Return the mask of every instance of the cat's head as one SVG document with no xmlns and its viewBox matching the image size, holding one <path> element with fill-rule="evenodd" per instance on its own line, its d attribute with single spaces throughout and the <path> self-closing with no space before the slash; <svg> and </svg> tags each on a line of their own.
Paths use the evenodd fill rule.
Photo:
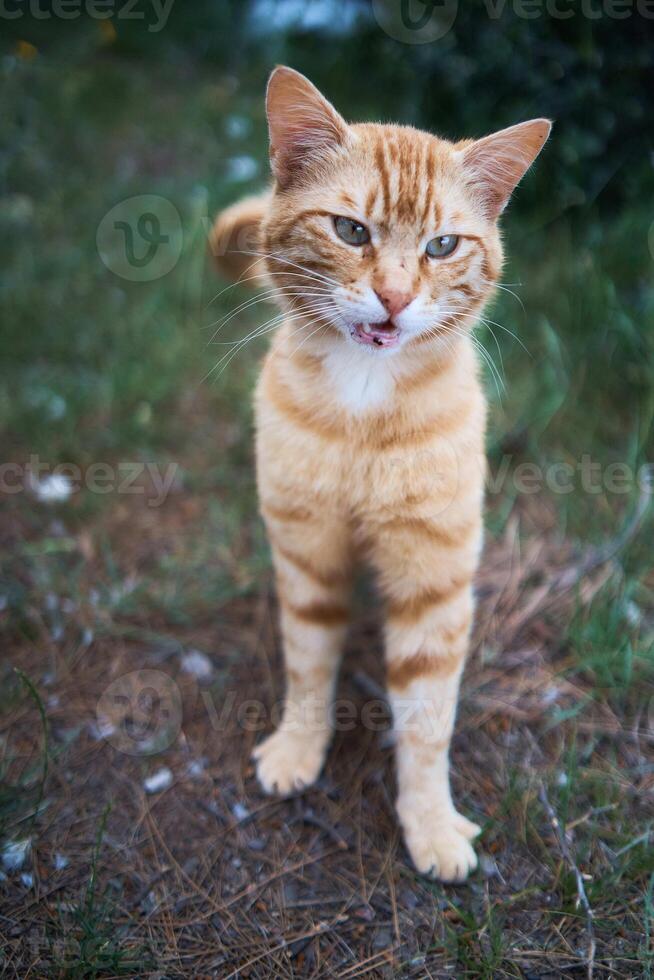
<svg viewBox="0 0 654 980">
<path fill-rule="evenodd" d="M 497 221 L 513 190 L 546 141 L 552 124 L 543 118 L 525 122 L 481 139 L 452 143 L 407 126 L 347 123 L 303 74 L 281 66 L 271 74 L 267 95 L 271 164 L 275 182 L 272 206 L 262 234 L 269 271 L 288 310 L 309 313 L 325 332 L 379 356 L 471 327 L 500 273 L 502 254 Z"/>
</svg>

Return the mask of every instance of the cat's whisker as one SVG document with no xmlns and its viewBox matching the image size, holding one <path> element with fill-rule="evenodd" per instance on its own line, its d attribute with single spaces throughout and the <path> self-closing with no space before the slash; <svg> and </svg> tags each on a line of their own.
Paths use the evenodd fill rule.
<svg viewBox="0 0 654 980">
<path fill-rule="evenodd" d="M 480 319 L 484 324 L 492 324 L 502 330 L 518 343 L 529 357 L 533 358 L 533 356 L 520 337 L 504 325 L 498 322 L 490 320 L 482 316 Z"/>
<path fill-rule="evenodd" d="M 201 383 L 205 383 L 217 370 L 219 376 L 235 354 L 252 341 L 268 333 L 277 328 L 278 324 L 283 320 L 285 314 L 279 313 L 257 328 L 245 337 L 233 343 L 233 350 L 227 351 L 207 373 L 202 379 Z"/>
<path fill-rule="evenodd" d="M 271 259 L 285 264 L 297 269 L 314 277 L 322 280 L 332 286 L 339 286 L 340 284 L 334 278 L 325 276 L 321 273 L 315 272 L 307 267 L 285 258 L 276 253 L 265 253 L 242 250 L 239 250 L 239 254 L 254 255 L 264 258 Z"/>
<path fill-rule="evenodd" d="M 486 326 L 487 326 L 493 336 L 495 336 L 491 326 L 492 325 L 502 330 L 509 335 L 512 339 L 516 341 L 529 357 L 534 357 L 520 338 L 509 329 L 502 324 L 480 316 L 480 322 Z"/>
<path fill-rule="evenodd" d="M 533 356 L 520 337 L 504 325 L 500 323 L 482 315 L 481 313 L 473 314 L 478 320 L 486 326 L 491 325 L 497 327 L 502 330 L 518 343 L 529 357 L 533 357 Z M 461 315 L 467 316 L 472 314 L 462 313 Z"/>
<path fill-rule="evenodd" d="M 286 263 L 304 272 L 315 276 L 334 286 L 341 285 L 336 278 L 319 273 L 301 264 L 288 259 L 286 256 L 279 252 L 271 252 L 267 254 L 269 258 Z"/>
<path fill-rule="evenodd" d="M 446 327 L 436 326 L 430 328 L 428 332 L 432 336 L 443 340 L 448 334 L 463 338 L 469 338 L 475 349 L 484 360 L 490 371 L 497 389 L 499 398 L 505 389 L 504 381 L 489 352 L 483 346 L 477 337 L 470 331 L 465 331 L 459 328 L 455 325 L 451 325 Z M 476 315 L 474 314 L 466 314 L 459 311 L 443 311 L 441 315 L 453 317 L 457 315 Z M 503 364 L 502 365 L 502 371 L 504 371 Z"/>
<path fill-rule="evenodd" d="M 327 323 L 319 323 L 317 328 L 314 330 L 306 337 L 302 341 L 298 346 L 291 351 L 289 358 L 292 358 L 304 345 L 310 339 L 322 330 L 329 326 L 337 326 L 337 324 L 333 317 L 327 316 Z M 338 312 L 335 307 L 333 311 Z M 322 312 L 329 312 L 329 309 Z"/>
<path fill-rule="evenodd" d="M 480 316 L 480 322 L 484 322 L 485 325 L 490 332 L 492 336 L 496 346 L 498 353 L 500 364 L 501 369 L 503 375 L 505 372 L 503 358 L 501 348 L 499 342 L 495 333 L 490 325 L 490 321 L 485 321 Z"/>
<path fill-rule="evenodd" d="M 293 358 L 293 357 L 309 339 L 318 333 L 322 330 L 326 329 L 327 324 L 321 322 L 316 329 L 311 332 L 308 336 L 303 339 L 299 345 L 290 352 L 289 356 L 289 360 Z"/>
<path fill-rule="evenodd" d="M 488 285 L 492 285 L 496 288 L 505 292 L 515 298 L 521 307 L 523 312 L 526 312 L 524 304 L 520 296 L 512 290 L 505 284 L 496 283 L 498 282 L 493 283 L 489 280 L 483 280 Z M 514 284 L 517 285 L 522 285 L 520 284 Z"/>
<path fill-rule="evenodd" d="M 237 287 L 260 278 L 265 278 L 268 274 L 264 272 L 249 276 L 245 276 L 245 272 L 234 281 L 229 283 L 207 302 L 205 309 L 212 305 L 217 300 L 226 292 Z M 254 262 L 244 271 L 249 272 L 256 264 Z"/>
<path fill-rule="evenodd" d="M 208 308 L 227 291 L 236 287 L 247 284 L 259 279 L 268 280 L 273 277 L 290 277 L 307 280 L 316 285 L 320 285 L 315 274 L 310 275 L 302 273 L 284 270 L 282 271 L 267 271 L 243 278 L 239 278 L 236 282 L 230 283 L 217 293 L 206 305 L 205 309 Z"/>
<path fill-rule="evenodd" d="M 284 314 L 278 313 L 261 324 L 260 324 L 246 335 L 233 341 L 215 342 L 215 345 L 228 346 L 232 348 L 245 345 L 250 341 L 265 333 L 272 322 L 276 324 L 283 319 Z"/>
<path fill-rule="evenodd" d="M 300 326 L 295 328 L 298 332 L 313 324 L 305 319 L 307 314 L 301 311 L 295 314 L 284 311 L 279 313 L 251 332 L 244 338 L 231 342 L 223 342 L 233 348 L 225 353 L 202 380 L 204 383 L 215 371 L 220 376 L 232 360 L 247 344 L 276 329 L 280 322 L 290 322 L 300 320 Z M 331 309 L 331 305 L 325 305 L 324 309 L 319 307 L 310 311 L 310 315 L 318 315 Z M 315 333 L 326 325 L 321 323 Z"/>
<path fill-rule="evenodd" d="M 294 287 L 287 287 L 292 292 L 285 292 L 284 288 L 277 287 L 273 287 L 263 293 L 244 301 L 223 317 L 223 318 L 205 326 L 204 329 L 208 329 L 218 324 L 217 328 L 208 343 L 212 343 L 216 335 L 235 317 L 240 313 L 262 302 L 271 302 L 280 296 L 301 300 L 305 291 L 308 292 L 310 287 L 302 287 L 303 293 L 297 292 Z M 311 295 L 325 296 L 329 295 L 329 291 L 319 288 L 310 290 Z"/>
<path fill-rule="evenodd" d="M 293 331 L 298 333 L 312 325 L 312 323 L 306 320 L 305 315 L 289 315 L 285 313 L 274 319 L 268 323 L 265 330 L 257 332 L 255 336 L 246 338 L 233 352 L 228 352 L 228 359 L 222 370 L 226 368 L 236 354 L 238 354 L 247 343 L 277 328 L 279 319 L 289 323 L 295 320 L 300 320 L 299 326 L 294 326 Z M 327 325 L 321 324 L 308 336 L 312 336 Z M 297 351 L 293 350 L 289 356 L 289 359 Z"/>
<path fill-rule="evenodd" d="M 505 390 L 505 384 L 490 353 L 486 350 L 477 338 L 469 334 L 472 344 L 488 366 L 494 381 L 498 395 L 501 399 L 502 394 Z"/>
<path fill-rule="evenodd" d="M 525 345 L 519 336 L 514 333 L 504 325 L 485 316 L 479 311 L 474 312 L 459 310 L 452 310 L 450 311 L 443 311 L 441 315 L 454 317 L 458 316 L 472 318 L 481 323 L 487 326 L 491 324 L 506 332 L 509 336 L 519 344 L 528 356 L 534 357 Z"/>
<path fill-rule="evenodd" d="M 261 303 L 272 303 L 276 295 L 276 291 L 271 290 L 254 297 L 250 298 L 239 305 L 219 320 L 207 325 L 205 329 L 213 327 L 217 327 L 213 334 L 209 340 L 208 345 L 212 343 L 219 332 L 233 319 L 241 313 Z"/>
</svg>

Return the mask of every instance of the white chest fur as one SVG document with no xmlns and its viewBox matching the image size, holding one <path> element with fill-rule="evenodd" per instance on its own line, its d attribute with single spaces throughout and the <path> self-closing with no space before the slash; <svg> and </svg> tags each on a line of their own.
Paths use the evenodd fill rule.
<svg viewBox="0 0 654 980">
<path fill-rule="evenodd" d="M 353 414 L 358 415 L 379 407 L 391 398 L 395 387 L 395 380 L 391 357 L 386 357 L 377 350 L 359 349 L 350 345 L 337 345 L 326 355 L 323 364 L 329 378 L 330 388 L 334 398 L 340 406 Z"/>
</svg>

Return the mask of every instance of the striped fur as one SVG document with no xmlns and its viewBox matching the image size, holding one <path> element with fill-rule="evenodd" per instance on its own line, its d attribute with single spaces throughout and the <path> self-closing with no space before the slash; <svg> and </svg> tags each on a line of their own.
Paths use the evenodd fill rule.
<svg viewBox="0 0 654 980">
<path fill-rule="evenodd" d="M 455 811 L 449 790 L 448 751 L 473 613 L 473 581 L 482 543 L 485 405 L 471 330 L 500 274 L 502 251 L 496 220 L 508 194 L 543 144 L 549 125 L 540 120 L 499 133 L 497 158 L 493 158 L 493 139 L 455 145 L 407 127 L 374 124 L 348 125 L 304 77 L 284 67 L 274 72 L 267 92 L 274 188 L 258 201 L 250 200 L 219 216 L 213 240 L 232 241 L 254 222 L 261 262 L 287 316 L 273 339 L 256 391 L 258 487 L 276 572 L 287 673 L 287 710 L 279 729 L 255 750 L 259 779 L 266 790 L 287 793 L 316 779 L 322 766 L 330 735 L 329 712 L 348 615 L 351 570 L 359 560 L 374 568 L 386 611 L 387 682 L 396 721 L 399 815 L 415 867 L 446 880 L 461 880 L 477 862 L 470 841 L 479 829 Z M 399 339 L 388 349 L 362 343 L 357 323 L 380 324 L 386 317 Z M 336 235 L 333 217 L 346 216 L 367 226 L 371 240 L 355 248 Z M 458 234 L 459 245 L 447 259 L 431 259 L 424 250 L 430 238 Z M 237 250 L 221 267 L 242 270 Z"/>
</svg>

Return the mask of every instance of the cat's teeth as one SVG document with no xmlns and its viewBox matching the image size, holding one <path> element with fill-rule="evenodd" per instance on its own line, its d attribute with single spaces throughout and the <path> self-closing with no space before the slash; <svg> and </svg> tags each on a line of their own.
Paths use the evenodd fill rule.
<svg viewBox="0 0 654 980">
<path fill-rule="evenodd" d="M 370 324 L 365 324 L 363 327 L 363 332 L 369 335 L 373 334 L 372 333 L 372 330 Z"/>
</svg>

